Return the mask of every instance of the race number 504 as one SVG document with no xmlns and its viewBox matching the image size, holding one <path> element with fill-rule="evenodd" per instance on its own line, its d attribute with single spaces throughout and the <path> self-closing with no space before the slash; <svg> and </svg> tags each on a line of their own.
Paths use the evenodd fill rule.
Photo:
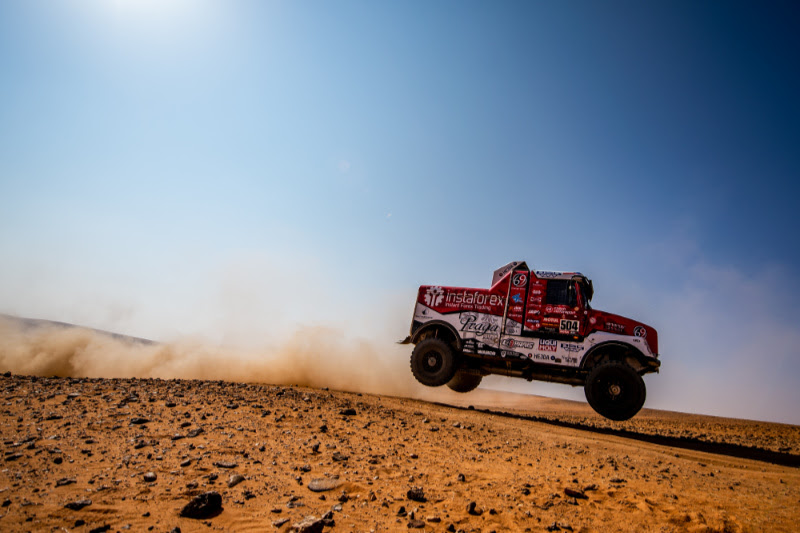
<svg viewBox="0 0 800 533">
<path fill-rule="evenodd" d="M 579 328 L 579 321 L 575 320 L 565 319 L 560 320 L 560 329 L 559 327 L 561 333 L 577 333 Z"/>
</svg>

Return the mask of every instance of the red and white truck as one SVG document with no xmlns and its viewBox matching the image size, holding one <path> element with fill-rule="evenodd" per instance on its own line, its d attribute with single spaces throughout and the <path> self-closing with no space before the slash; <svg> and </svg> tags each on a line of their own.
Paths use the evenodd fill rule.
<svg viewBox="0 0 800 533">
<path fill-rule="evenodd" d="M 456 392 L 468 392 L 477 388 L 484 376 L 493 374 L 583 386 L 587 400 L 596 412 L 612 420 L 626 420 L 634 416 L 645 403 L 646 390 L 642 375 L 660 370 L 657 332 L 653 327 L 631 319 L 594 309 L 589 305 L 594 292 L 591 280 L 579 272 L 530 270 L 524 261 L 516 261 L 495 270 L 490 289 L 485 289 L 424 285 L 419 288 L 410 334 L 401 344 L 415 343 L 411 358 L 411 370 L 417 380 L 428 387 L 446 385 Z"/>
</svg>

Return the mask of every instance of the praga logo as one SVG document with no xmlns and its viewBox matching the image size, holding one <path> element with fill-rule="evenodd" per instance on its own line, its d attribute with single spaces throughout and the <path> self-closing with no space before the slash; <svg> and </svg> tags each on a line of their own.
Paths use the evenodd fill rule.
<svg viewBox="0 0 800 533">
<path fill-rule="evenodd" d="M 514 339 L 509 338 L 505 338 L 500 344 L 508 348 L 527 349 L 535 349 L 535 343 L 526 341 L 522 341 Z"/>
<path fill-rule="evenodd" d="M 425 303 L 431 307 L 435 307 L 440 305 L 444 297 L 444 291 L 442 287 L 438 286 L 429 287 L 427 291 L 424 296 Z"/>
<path fill-rule="evenodd" d="M 568 352 L 577 352 L 583 350 L 584 348 L 582 345 L 566 343 L 561 343 L 560 345 L 562 349 Z"/>
<path fill-rule="evenodd" d="M 513 275 L 512 284 L 516 287 L 524 287 L 527 282 L 527 275 L 523 273 L 517 273 Z"/>
<path fill-rule="evenodd" d="M 636 326 L 633 332 L 636 337 L 646 338 L 647 332 L 645 328 L 641 326 Z"/>
<path fill-rule="evenodd" d="M 540 339 L 538 349 L 541 351 L 551 351 L 553 352 L 557 351 L 557 341 L 552 339 Z"/>
<path fill-rule="evenodd" d="M 479 337 L 480 337 L 488 333 L 496 333 L 499 329 L 499 325 L 493 320 L 486 320 L 486 315 L 482 315 L 485 320 L 478 322 L 478 315 L 474 313 L 462 313 L 460 317 L 460 322 L 462 325 L 461 331 L 472 333 Z"/>
</svg>

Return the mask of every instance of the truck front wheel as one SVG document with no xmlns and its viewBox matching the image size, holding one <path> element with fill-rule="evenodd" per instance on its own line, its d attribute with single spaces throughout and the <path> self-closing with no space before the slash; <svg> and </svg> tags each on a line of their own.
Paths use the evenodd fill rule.
<svg viewBox="0 0 800 533">
<path fill-rule="evenodd" d="M 455 376 L 456 366 L 455 357 L 452 348 L 440 339 L 431 338 L 420 341 L 415 347 L 411 356 L 411 370 L 416 379 L 421 383 L 428 386 L 439 386 L 447 383 Z"/>
<path fill-rule="evenodd" d="M 646 390 L 644 382 L 640 375 L 631 367 L 625 363 L 614 361 L 610 361 L 600 364 L 591 370 L 584 386 L 585 395 L 588 402 L 595 411 L 606 418 L 617 421 L 623 421 L 632 418 L 643 406 L 646 396 Z"/>
<path fill-rule="evenodd" d="M 464 372 L 457 372 L 453 378 L 447 383 L 447 387 L 456 392 L 463 393 L 469 392 L 477 388 L 480 384 L 482 380 L 482 376 L 479 374 L 475 374 Z"/>
</svg>

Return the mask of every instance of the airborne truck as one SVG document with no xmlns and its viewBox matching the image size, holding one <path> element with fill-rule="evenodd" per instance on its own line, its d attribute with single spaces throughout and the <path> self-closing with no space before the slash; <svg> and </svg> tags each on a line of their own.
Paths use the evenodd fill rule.
<svg viewBox="0 0 800 533">
<path fill-rule="evenodd" d="M 411 370 L 417 381 L 428 386 L 446 385 L 456 392 L 468 392 L 477 388 L 484 376 L 492 374 L 583 386 L 588 403 L 601 415 L 612 420 L 626 420 L 634 416 L 645 403 L 646 390 L 642 375 L 660 370 L 657 332 L 653 327 L 621 316 L 593 309 L 590 304 L 593 294 L 593 282 L 581 273 L 530 270 L 524 261 L 510 263 L 495 271 L 490 289 L 482 289 L 424 285 L 419 288 L 410 333 L 401 344 L 415 344 L 411 357 Z"/>
</svg>

